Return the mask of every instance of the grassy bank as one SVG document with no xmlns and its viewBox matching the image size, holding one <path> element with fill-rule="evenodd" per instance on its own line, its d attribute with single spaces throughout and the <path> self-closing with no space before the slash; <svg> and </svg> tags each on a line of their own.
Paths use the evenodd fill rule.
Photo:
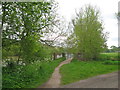
<svg viewBox="0 0 120 90">
<path fill-rule="evenodd" d="M 2 79 L 3 83 L 2 81 L 3 85 L 2 83 L 3 86 L 1 87 L 6 88 L 35 88 L 46 82 L 50 77 L 52 74 L 56 66 L 57 67 L 61 61 L 65 60 L 65 58 L 61 58 L 53 61 L 47 62 L 37 62 L 29 65 L 23 66 L 16 66 L 14 69 L 6 68 L 4 66 L 3 71 L 3 75 L 2 77 L 3 81 Z"/>
<path fill-rule="evenodd" d="M 117 71 L 118 69 L 118 65 L 111 65 L 103 64 L 104 61 L 88 61 L 84 62 L 86 61 L 80 61 L 74 60 L 69 64 L 63 65 L 60 70 L 60 72 L 62 76 L 61 80 L 61 84 L 63 85 L 71 83 L 84 79 L 94 76 L 102 74 L 111 73 L 109 72 Z"/>
</svg>

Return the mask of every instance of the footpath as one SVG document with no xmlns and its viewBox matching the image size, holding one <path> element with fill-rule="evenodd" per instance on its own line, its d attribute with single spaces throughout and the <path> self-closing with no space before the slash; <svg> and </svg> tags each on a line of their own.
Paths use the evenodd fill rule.
<svg viewBox="0 0 120 90">
<path fill-rule="evenodd" d="M 59 88 L 60 86 L 61 74 L 60 76 L 59 70 L 62 65 L 70 63 L 72 59 L 70 59 L 72 58 L 68 59 L 60 63 L 55 69 L 50 79 L 44 84 L 37 88 Z"/>
</svg>

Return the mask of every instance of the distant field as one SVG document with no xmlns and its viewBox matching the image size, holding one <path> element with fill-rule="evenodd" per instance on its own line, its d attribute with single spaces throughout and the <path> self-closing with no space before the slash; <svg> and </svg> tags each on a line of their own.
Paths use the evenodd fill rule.
<svg viewBox="0 0 120 90">
<path fill-rule="evenodd" d="M 118 53 L 101 53 L 102 55 L 113 56 L 118 56 Z"/>
<path fill-rule="evenodd" d="M 120 60 L 120 55 L 117 53 L 101 53 L 99 59 L 102 60 Z"/>
<path fill-rule="evenodd" d="M 62 76 L 61 80 L 61 84 L 63 85 L 71 83 L 84 79 L 98 75 L 103 74 L 104 74 L 116 71 L 118 70 L 118 62 L 120 63 L 119 61 L 115 61 L 113 60 L 118 60 L 118 53 L 101 53 L 100 58 L 100 60 L 96 61 L 80 61 L 73 59 L 73 61 L 71 63 L 64 65 L 60 68 L 60 72 Z"/>
</svg>

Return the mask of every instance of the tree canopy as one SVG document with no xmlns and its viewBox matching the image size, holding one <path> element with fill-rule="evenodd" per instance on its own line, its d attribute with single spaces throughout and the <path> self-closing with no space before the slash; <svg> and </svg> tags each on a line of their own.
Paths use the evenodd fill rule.
<svg viewBox="0 0 120 90">
<path fill-rule="evenodd" d="M 12 55 L 13 56 L 12 52 L 9 50 L 12 50 L 12 47 L 16 48 L 18 50 L 16 50 L 23 59 L 25 59 L 25 62 L 30 62 L 36 54 L 36 53 L 40 54 L 39 57 L 43 57 L 42 56 L 40 52 L 41 51 L 45 54 L 44 50 L 43 49 L 43 42 L 47 42 L 46 41 L 42 39 L 42 38 L 46 32 L 48 29 L 50 27 L 55 24 L 54 20 L 55 20 L 55 4 L 51 1 L 44 1 L 40 2 L 3 2 L 2 5 L 2 25 L 3 28 L 2 33 L 2 38 L 3 56 L 5 55 L 9 56 L 10 54 L 10 53 L 6 53 L 10 51 Z"/>
<path fill-rule="evenodd" d="M 85 8 L 81 8 L 79 12 L 76 13 L 76 18 L 72 20 L 73 28 L 73 32 L 69 38 L 73 37 L 71 38 L 73 39 L 72 41 L 74 45 L 73 46 L 73 50 L 76 50 L 76 53 L 80 53 L 81 60 L 82 59 L 87 60 L 96 59 L 100 52 L 103 51 L 103 50 L 106 46 L 106 35 L 107 34 L 103 33 L 103 24 L 100 18 L 99 10 L 96 9 L 90 5 L 86 6 Z"/>
</svg>

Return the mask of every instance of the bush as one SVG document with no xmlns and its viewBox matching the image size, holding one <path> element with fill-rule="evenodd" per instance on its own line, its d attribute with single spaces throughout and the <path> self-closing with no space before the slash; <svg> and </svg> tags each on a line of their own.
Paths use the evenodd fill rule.
<svg viewBox="0 0 120 90">
<path fill-rule="evenodd" d="M 120 65 L 120 61 L 118 61 L 106 60 L 108 61 L 104 61 L 103 64 L 114 65 Z"/>
</svg>

